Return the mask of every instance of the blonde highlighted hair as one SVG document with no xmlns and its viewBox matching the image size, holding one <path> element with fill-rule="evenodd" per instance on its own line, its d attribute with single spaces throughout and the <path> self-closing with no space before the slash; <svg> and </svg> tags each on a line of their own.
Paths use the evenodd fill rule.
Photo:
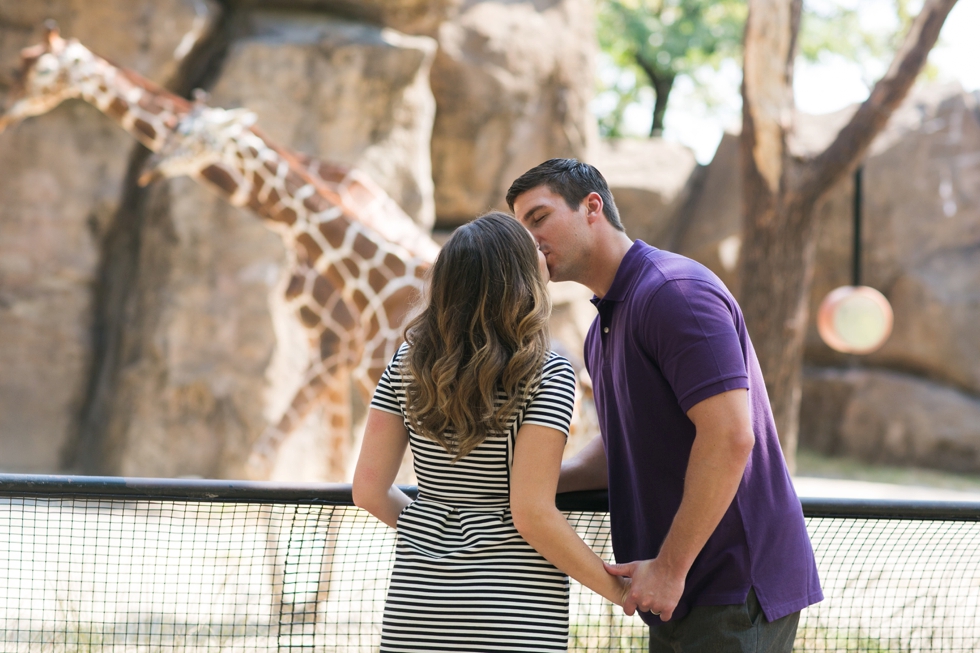
<svg viewBox="0 0 980 653">
<path fill-rule="evenodd" d="M 427 306 L 406 328 L 406 337 L 409 347 L 404 364 L 408 371 L 406 416 L 414 431 L 441 444 L 458 462 L 493 433 L 504 432 L 530 387 L 537 381 L 549 349 L 548 321 L 551 309 L 550 299 L 539 270 L 535 243 L 524 227 L 508 214 L 491 212 L 457 229 L 443 248 L 430 272 Z M 499 391 L 505 396 L 502 405 L 495 405 Z"/>
</svg>

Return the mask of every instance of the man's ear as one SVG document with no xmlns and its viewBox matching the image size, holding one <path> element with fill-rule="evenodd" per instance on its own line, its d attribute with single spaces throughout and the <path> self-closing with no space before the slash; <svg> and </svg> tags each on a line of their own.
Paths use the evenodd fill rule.
<svg viewBox="0 0 980 653">
<path fill-rule="evenodd" d="M 596 192 L 591 192 L 583 199 L 586 209 L 586 216 L 589 223 L 593 223 L 599 219 L 604 219 L 603 208 L 604 204 L 600 195 Z"/>
</svg>

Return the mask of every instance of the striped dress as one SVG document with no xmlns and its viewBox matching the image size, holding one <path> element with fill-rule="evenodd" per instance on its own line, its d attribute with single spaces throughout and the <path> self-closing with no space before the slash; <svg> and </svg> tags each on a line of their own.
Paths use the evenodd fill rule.
<svg viewBox="0 0 980 653">
<path fill-rule="evenodd" d="M 419 498 L 404 509 L 398 519 L 396 557 L 384 610 L 381 652 L 452 651 L 456 653 L 498 651 L 519 652 L 566 651 L 568 634 L 568 578 L 540 555 L 516 532 L 509 506 L 509 481 L 517 431 L 522 424 L 540 424 L 568 434 L 574 399 L 574 372 L 567 360 L 552 352 L 546 360 L 540 383 L 532 388 L 506 433 L 489 437 L 456 464 L 439 444 L 413 432 L 406 420 L 419 488 Z M 399 362 L 407 350 L 403 344 L 384 373 L 370 406 L 405 417 L 405 390 Z"/>
</svg>

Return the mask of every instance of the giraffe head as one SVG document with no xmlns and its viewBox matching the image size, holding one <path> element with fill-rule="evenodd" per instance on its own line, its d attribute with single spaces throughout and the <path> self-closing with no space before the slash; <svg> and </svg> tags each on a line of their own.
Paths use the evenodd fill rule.
<svg viewBox="0 0 980 653">
<path fill-rule="evenodd" d="M 13 102 L 0 118 L 0 132 L 9 125 L 26 118 L 41 115 L 50 111 L 64 101 L 81 96 L 81 89 L 77 82 L 79 71 L 94 58 L 91 52 L 75 40 L 66 40 L 61 37 L 54 21 L 46 21 L 45 26 L 45 37 L 43 43 L 21 50 L 21 66 L 13 93 Z"/>
<path fill-rule="evenodd" d="M 162 146 L 147 162 L 138 182 L 144 186 L 157 179 L 197 175 L 209 167 L 220 166 L 235 177 L 238 168 L 236 160 L 243 138 L 247 140 L 250 135 L 250 127 L 258 120 L 254 113 L 245 109 L 225 109 L 208 107 L 205 103 L 206 95 L 201 91 L 197 91 L 192 109 L 180 117 L 174 129 L 167 134 Z"/>
</svg>

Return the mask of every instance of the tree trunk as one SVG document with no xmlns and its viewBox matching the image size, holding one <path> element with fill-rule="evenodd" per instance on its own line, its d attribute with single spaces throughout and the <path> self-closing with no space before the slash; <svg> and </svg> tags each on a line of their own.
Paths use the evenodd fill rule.
<svg viewBox="0 0 980 653">
<path fill-rule="evenodd" d="M 792 85 L 796 38 L 803 0 L 756 0 L 751 2 L 745 35 L 743 89 L 743 129 L 740 143 L 743 174 L 743 241 L 740 260 L 740 303 L 764 376 L 783 453 L 790 471 L 794 471 L 802 377 L 802 349 L 806 323 L 806 297 L 812 270 L 807 270 L 804 265 L 810 229 L 812 211 L 807 212 L 788 195 L 789 168 L 795 165 L 788 154 L 786 145 L 793 109 Z"/>
<path fill-rule="evenodd" d="M 746 219 L 744 226 L 740 276 L 742 280 L 740 303 L 764 376 L 784 456 L 791 471 L 795 471 L 795 453 L 797 448 L 802 379 L 803 346 L 808 322 L 808 301 L 814 270 L 815 247 L 813 205 L 791 200 L 784 202 L 777 201 L 751 214 L 754 219 Z M 745 187 L 746 196 L 753 193 L 763 197 L 765 193 L 756 182 L 755 190 Z"/>
<path fill-rule="evenodd" d="M 647 76 L 654 91 L 655 99 L 650 134 L 650 138 L 662 136 L 664 117 L 669 97 L 676 75 L 671 74 L 667 75 L 659 74 L 654 66 L 648 64 L 641 56 L 637 55 L 636 60 Z"/>
<path fill-rule="evenodd" d="M 740 149 L 743 179 L 743 239 L 740 264 L 740 302 L 765 380 L 779 437 L 789 469 L 794 472 L 802 382 L 802 351 L 808 320 L 807 304 L 813 275 L 815 244 L 814 206 L 825 193 L 858 165 L 871 143 L 909 91 L 956 0 L 927 0 L 885 76 L 827 149 L 808 161 L 792 157 L 786 148 L 795 109 L 792 95 L 793 61 L 803 0 L 750 0 L 745 37 L 743 87 L 743 127 Z"/>
</svg>

